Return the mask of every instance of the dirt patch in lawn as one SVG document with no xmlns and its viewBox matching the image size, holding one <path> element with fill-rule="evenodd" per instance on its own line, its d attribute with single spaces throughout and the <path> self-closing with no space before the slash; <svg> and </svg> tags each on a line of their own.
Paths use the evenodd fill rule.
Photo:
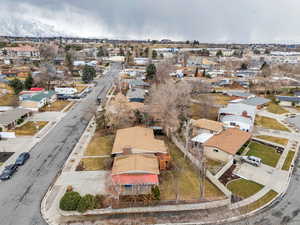
<svg viewBox="0 0 300 225">
<path fill-rule="evenodd" d="M 28 136 L 32 136 L 34 135 L 49 123 L 46 121 L 39 121 L 35 122 L 31 121 L 28 121 L 23 125 L 12 130 L 9 131 L 11 132 L 15 132 L 16 135 L 23 136 L 23 135 Z"/>
</svg>

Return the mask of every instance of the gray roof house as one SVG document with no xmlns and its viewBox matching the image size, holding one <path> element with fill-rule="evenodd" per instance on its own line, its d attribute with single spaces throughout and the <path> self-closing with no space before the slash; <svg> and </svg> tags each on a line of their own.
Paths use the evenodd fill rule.
<svg viewBox="0 0 300 225">
<path fill-rule="evenodd" d="M 292 105 L 299 106 L 300 104 L 300 97 L 290 96 L 278 96 L 276 97 L 279 102 L 279 105 L 286 106 L 294 106 Z"/>
<path fill-rule="evenodd" d="M 252 119 L 254 121 L 256 114 L 257 110 L 255 106 L 239 103 L 235 103 L 237 104 L 229 104 L 225 107 L 219 109 L 219 119 L 223 116 L 230 115 L 234 115 L 248 117 Z"/>
<path fill-rule="evenodd" d="M 252 97 L 254 98 L 249 98 L 242 101 L 240 103 L 249 105 L 254 106 L 258 108 L 262 107 L 270 102 L 271 100 L 266 98 L 260 97 Z"/>
<path fill-rule="evenodd" d="M 31 110 L 30 110 L 18 108 L 4 112 L 0 114 L 0 126 L 4 131 L 7 130 L 12 129 L 17 125 L 17 121 L 20 119 L 23 119 L 31 115 Z"/>
<path fill-rule="evenodd" d="M 246 98 L 244 99 L 248 98 L 256 96 L 255 95 L 248 92 L 238 91 L 226 91 L 228 92 L 224 92 L 229 96 L 233 96 L 235 97 Z"/>
</svg>

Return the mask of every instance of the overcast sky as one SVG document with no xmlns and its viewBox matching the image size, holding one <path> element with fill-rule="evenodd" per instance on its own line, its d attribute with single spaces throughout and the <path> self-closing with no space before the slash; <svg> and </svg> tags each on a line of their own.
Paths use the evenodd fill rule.
<svg viewBox="0 0 300 225">
<path fill-rule="evenodd" d="M 198 40 L 202 42 L 282 42 L 287 41 L 300 42 L 300 0 L 0 0 L 0 17 L 16 17 L 28 20 L 37 20 L 53 26 L 58 30 L 66 33 L 84 37 L 101 37 L 125 39 L 160 39 L 167 38 L 175 40 Z"/>
</svg>

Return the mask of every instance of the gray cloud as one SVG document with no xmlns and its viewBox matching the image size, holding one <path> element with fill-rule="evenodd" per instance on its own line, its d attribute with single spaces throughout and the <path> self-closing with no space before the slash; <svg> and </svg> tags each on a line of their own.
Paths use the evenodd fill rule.
<svg viewBox="0 0 300 225">
<path fill-rule="evenodd" d="M 1 16 L 15 16 L 24 18 L 28 20 L 38 20 L 50 25 L 61 31 L 81 36 L 92 36 L 114 38 L 129 38 L 156 39 L 167 38 L 183 40 L 190 39 L 196 39 L 203 42 L 267 42 L 290 41 L 300 42 L 299 20 L 297 18 L 300 12 L 300 0 L 294 0 L 183 0 L 100 0 L 31 0 L 1 0 Z"/>
</svg>

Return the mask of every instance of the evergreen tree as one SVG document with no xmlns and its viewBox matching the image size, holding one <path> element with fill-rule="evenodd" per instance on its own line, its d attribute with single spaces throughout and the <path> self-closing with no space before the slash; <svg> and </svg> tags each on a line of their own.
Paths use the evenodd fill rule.
<svg viewBox="0 0 300 225">
<path fill-rule="evenodd" d="M 146 78 L 149 80 L 153 80 L 156 73 L 156 68 L 154 64 L 149 64 L 146 69 Z"/>
<path fill-rule="evenodd" d="M 85 65 L 83 69 L 82 80 L 84 83 L 88 83 L 93 80 L 96 75 L 96 73 L 95 69 L 91 66 Z"/>
<path fill-rule="evenodd" d="M 27 77 L 24 84 L 24 88 L 28 90 L 33 86 L 34 82 L 34 81 L 31 75 Z"/>
<path fill-rule="evenodd" d="M 24 88 L 24 86 L 23 82 L 18 79 L 14 78 L 16 79 L 10 81 L 9 84 L 14 90 L 14 91 L 16 95 L 20 93 Z"/>
</svg>

